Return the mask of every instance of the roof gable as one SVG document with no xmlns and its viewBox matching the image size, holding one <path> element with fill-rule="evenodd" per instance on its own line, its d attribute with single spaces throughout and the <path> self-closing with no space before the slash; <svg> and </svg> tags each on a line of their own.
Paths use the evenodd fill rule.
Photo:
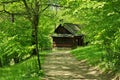
<svg viewBox="0 0 120 80">
<path fill-rule="evenodd" d="M 61 24 L 55 29 L 55 33 L 65 34 L 70 34 L 77 35 L 78 31 L 80 31 L 81 26 L 77 24 L 69 23 L 64 23 L 62 26 Z M 59 31 L 63 29 L 64 29 L 63 31 Z M 65 32 L 66 32 L 67 33 L 65 33 Z"/>
<path fill-rule="evenodd" d="M 60 24 L 55 30 L 55 33 L 60 34 L 72 34 L 70 31 Z"/>
</svg>

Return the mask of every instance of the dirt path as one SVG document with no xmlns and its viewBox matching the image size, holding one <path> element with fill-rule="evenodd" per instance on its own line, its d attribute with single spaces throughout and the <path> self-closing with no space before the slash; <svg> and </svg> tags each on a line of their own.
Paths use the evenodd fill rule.
<svg viewBox="0 0 120 80">
<path fill-rule="evenodd" d="M 102 79 L 99 74 L 97 70 L 95 68 L 87 66 L 85 61 L 79 61 L 74 58 L 69 52 L 70 51 L 57 51 L 59 52 L 54 52 L 50 54 L 46 55 L 46 59 L 45 62 L 42 67 L 43 67 L 43 69 L 45 72 L 45 77 L 41 80 L 105 80 L 107 79 Z"/>
</svg>

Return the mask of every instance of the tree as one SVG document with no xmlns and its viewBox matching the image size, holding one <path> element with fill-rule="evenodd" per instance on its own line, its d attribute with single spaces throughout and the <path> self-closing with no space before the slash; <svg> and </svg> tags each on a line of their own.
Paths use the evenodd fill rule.
<svg viewBox="0 0 120 80">
<path fill-rule="evenodd" d="M 10 21 L 14 24 L 15 22 L 15 18 L 16 16 L 20 17 L 22 16 L 24 21 L 24 19 L 27 20 L 25 19 L 29 20 L 29 21 L 31 25 L 31 45 L 35 47 L 33 49 L 31 55 L 37 55 L 38 59 L 38 65 L 40 70 L 41 68 L 39 53 L 38 36 L 38 27 L 40 23 L 39 23 L 40 21 L 39 20 L 42 15 L 44 15 L 46 14 L 43 14 L 44 11 L 45 13 L 46 9 L 47 11 L 48 12 L 49 12 L 53 11 L 52 7 L 65 7 L 60 4 L 64 4 L 65 2 L 66 1 L 61 1 L 51 0 L 53 1 L 47 0 L 28 0 L 30 1 L 26 0 L 1 0 L 0 2 L 1 10 L 0 12 L 5 14 L 6 13 L 11 17 Z M 48 15 L 46 15 L 46 16 L 50 16 Z M 47 9 L 48 9 L 50 10 L 48 10 Z"/>
<path fill-rule="evenodd" d="M 107 69 L 112 69 L 114 71 L 118 71 L 118 67 L 120 67 L 119 61 L 120 57 L 120 43 L 119 45 L 120 38 L 120 34 L 118 34 L 120 31 L 120 27 L 119 25 L 120 21 L 119 17 L 120 12 L 120 8 L 118 4 L 120 3 L 120 1 L 118 0 L 110 0 L 112 1 L 106 0 L 83 0 L 77 1 L 77 0 L 75 1 L 68 1 L 68 5 L 73 6 L 72 9 L 67 11 L 67 13 L 71 14 L 71 16 L 74 16 L 81 24 L 85 25 L 83 32 L 87 37 L 86 40 L 92 43 L 92 44 L 96 44 L 100 46 L 106 50 L 107 54 L 102 56 L 106 57 L 104 59 L 105 64 L 103 64 L 107 66 Z"/>
</svg>

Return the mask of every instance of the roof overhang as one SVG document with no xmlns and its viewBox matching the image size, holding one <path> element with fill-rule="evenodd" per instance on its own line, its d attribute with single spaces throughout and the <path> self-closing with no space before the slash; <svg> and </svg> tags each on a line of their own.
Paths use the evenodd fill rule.
<svg viewBox="0 0 120 80">
<path fill-rule="evenodd" d="M 74 37 L 74 35 L 70 34 L 53 34 L 52 37 Z"/>
</svg>

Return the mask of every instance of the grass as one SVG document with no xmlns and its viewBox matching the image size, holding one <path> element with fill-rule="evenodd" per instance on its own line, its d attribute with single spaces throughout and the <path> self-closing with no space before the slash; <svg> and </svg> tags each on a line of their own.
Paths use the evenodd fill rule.
<svg viewBox="0 0 120 80">
<path fill-rule="evenodd" d="M 120 76 L 119 78 L 120 75 L 120 73 L 119 70 L 116 74 L 113 70 L 115 69 L 113 69 L 114 67 L 111 69 L 110 70 L 107 66 L 108 64 L 105 59 L 107 57 L 105 56 L 106 54 L 105 50 L 99 48 L 99 46 L 92 45 L 92 46 L 78 47 L 78 48 L 71 51 L 71 55 L 72 54 L 79 60 L 87 60 L 87 63 L 93 66 L 97 66 L 102 72 L 102 76 L 106 76 L 107 79 L 104 80 L 117 80 L 118 77 L 120 80 Z"/>
<path fill-rule="evenodd" d="M 78 48 L 71 51 L 72 54 L 79 60 L 87 60 L 88 64 L 94 65 L 98 65 L 98 64 L 101 60 L 103 54 L 104 56 L 105 51 L 100 49 L 100 48 L 97 47 L 99 46 L 86 46 L 84 47 L 78 47 Z"/>
<path fill-rule="evenodd" d="M 40 80 L 40 76 L 42 73 L 42 72 L 38 70 L 37 63 L 37 57 L 33 56 L 35 57 L 33 57 L 25 61 L 15 65 L 7 67 L 0 68 L 0 80 Z M 45 51 L 41 53 L 42 55 L 47 53 L 50 53 L 47 51 L 48 52 Z M 42 64 L 44 61 L 44 57 L 42 56 L 41 59 Z"/>
</svg>

